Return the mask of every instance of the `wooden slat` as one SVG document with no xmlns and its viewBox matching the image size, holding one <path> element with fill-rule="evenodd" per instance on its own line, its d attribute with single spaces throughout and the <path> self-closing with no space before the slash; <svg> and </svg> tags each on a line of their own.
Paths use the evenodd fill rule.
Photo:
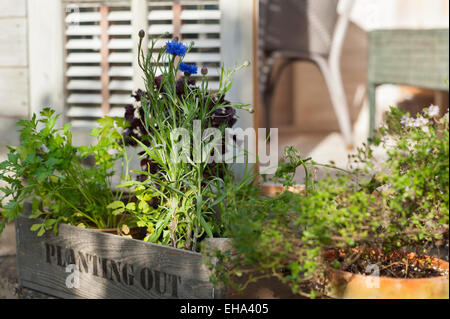
<svg viewBox="0 0 450 319">
<path fill-rule="evenodd" d="M 102 112 L 100 107 L 95 107 L 75 106 L 71 106 L 68 111 L 67 114 L 68 117 L 79 117 L 94 118 L 98 118 L 103 116 Z"/>
<path fill-rule="evenodd" d="M 148 34 L 151 35 L 161 35 L 167 32 L 169 33 L 173 33 L 173 25 L 169 24 L 152 24 L 154 25 L 150 25 L 148 29 Z"/>
<path fill-rule="evenodd" d="M 109 55 L 108 60 L 111 63 L 132 63 L 134 59 L 134 57 L 132 53 L 131 53 L 114 52 Z"/>
<path fill-rule="evenodd" d="M 123 105 L 133 103 L 134 99 L 129 95 L 131 94 L 112 94 L 110 97 L 109 102 L 112 104 L 118 104 Z"/>
<path fill-rule="evenodd" d="M 183 24 L 181 28 L 181 33 L 184 34 L 203 34 L 220 33 L 220 25 L 218 24 Z"/>
<path fill-rule="evenodd" d="M 101 75 L 101 68 L 96 66 L 70 66 L 66 72 L 66 76 L 71 77 L 100 77 Z"/>
<path fill-rule="evenodd" d="M 108 44 L 109 49 L 130 49 L 130 51 L 133 47 L 133 44 L 131 39 L 111 39 L 109 42 L 109 46 Z"/>
<path fill-rule="evenodd" d="M 101 47 L 101 41 L 96 39 L 69 39 L 66 44 L 66 49 L 71 50 L 71 49 L 82 50 L 84 49 L 89 50 L 99 50 Z"/>
<path fill-rule="evenodd" d="M 80 26 L 74 25 L 70 25 L 66 30 L 66 35 L 69 36 L 80 36 L 87 35 L 85 36 L 99 35 L 101 34 L 101 30 L 100 26 L 94 25 L 78 25 Z"/>
<path fill-rule="evenodd" d="M 221 39 L 195 39 L 197 40 L 192 40 L 194 43 L 194 48 L 220 48 L 221 43 L 220 40 Z"/>
<path fill-rule="evenodd" d="M 68 97 L 67 102 L 70 104 L 101 104 L 102 102 L 102 95 L 100 94 L 70 94 Z"/>
<path fill-rule="evenodd" d="M 181 19 L 184 20 L 220 20 L 221 14 L 219 10 L 183 10 L 181 14 Z"/>
<path fill-rule="evenodd" d="M 101 61 L 101 54 L 99 53 L 70 53 L 67 55 L 66 62 L 69 63 L 77 64 L 96 63 L 100 63 Z"/>
<path fill-rule="evenodd" d="M 184 57 L 183 61 L 186 63 L 220 63 L 221 61 L 221 54 L 219 53 L 189 53 Z M 160 60 L 162 61 L 160 62 L 167 62 L 168 60 L 167 56 L 163 56 Z M 154 53 L 153 56 L 154 58 L 158 57 L 158 53 Z M 123 57 L 123 60 L 125 60 L 125 57 Z"/>
<path fill-rule="evenodd" d="M 119 25 L 111 25 L 108 30 L 108 34 L 111 35 L 131 35 L 132 31 L 132 29 L 131 25 L 121 25 L 117 24 Z"/>
<path fill-rule="evenodd" d="M 125 67 L 113 66 L 111 67 L 110 68 L 109 75 L 112 77 L 132 77 L 133 75 L 133 71 L 132 67 Z"/>
<path fill-rule="evenodd" d="M 110 90 L 118 90 L 127 91 L 131 92 L 133 89 L 133 81 L 129 80 L 130 81 L 124 81 L 114 80 L 110 82 L 109 87 Z"/>
<path fill-rule="evenodd" d="M 112 117 L 124 117 L 124 111 L 125 113 L 124 107 L 112 107 L 109 114 L 108 115 Z"/>
<path fill-rule="evenodd" d="M 185 57 L 183 61 L 187 63 L 208 63 L 213 62 L 220 63 L 221 59 L 221 55 L 218 53 L 190 53 L 185 56 Z"/>
<path fill-rule="evenodd" d="M 220 45 L 221 45 L 220 39 L 187 39 L 189 40 L 184 40 L 183 43 L 188 46 L 191 42 L 195 42 L 193 48 L 216 48 L 220 49 Z M 165 46 L 167 42 L 171 41 L 171 39 L 158 39 L 155 44 L 155 48 L 161 48 Z M 151 43 L 149 43 L 149 48 L 151 47 Z"/>
<path fill-rule="evenodd" d="M 101 85 L 101 81 L 89 80 L 70 80 L 67 85 L 67 89 L 72 90 L 87 90 L 100 91 L 102 86 Z"/>
<path fill-rule="evenodd" d="M 171 10 L 151 10 L 149 13 L 148 17 L 149 21 L 157 21 L 172 20 L 173 18 L 173 11 Z"/>
<path fill-rule="evenodd" d="M 96 120 L 84 120 L 72 119 L 71 118 L 70 123 L 72 126 L 72 128 L 79 128 L 86 129 L 86 131 L 90 131 L 93 127 L 95 127 L 97 123 Z"/>
<path fill-rule="evenodd" d="M 100 20 L 100 13 L 98 12 L 75 12 L 67 15 L 65 19 L 66 23 L 87 22 L 99 22 Z"/>
<path fill-rule="evenodd" d="M 132 15 L 130 11 L 112 11 L 114 12 L 110 12 L 108 16 L 108 21 L 131 21 L 132 19 Z"/>
</svg>

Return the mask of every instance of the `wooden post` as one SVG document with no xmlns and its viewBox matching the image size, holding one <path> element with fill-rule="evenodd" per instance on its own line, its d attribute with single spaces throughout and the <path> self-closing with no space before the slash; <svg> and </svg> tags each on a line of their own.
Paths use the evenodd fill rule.
<svg viewBox="0 0 450 319">
<path fill-rule="evenodd" d="M 258 39 L 259 25 L 259 0 L 253 0 L 253 63 L 253 108 L 254 112 L 253 117 L 253 126 L 255 130 L 256 134 L 256 152 L 258 155 L 259 136 L 258 132 L 259 124 L 259 98 L 260 100 L 259 91 L 259 53 L 258 55 L 259 47 Z M 255 168 L 255 173 L 259 173 L 259 165 L 260 164 L 256 163 Z M 269 127 L 265 129 L 270 129 Z"/>
<path fill-rule="evenodd" d="M 232 0 L 220 0 L 221 20 L 221 47 L 222 61 L 227 68 L 242 64 L 246 61 L 252 60 L 250 66 L 242 69 L 234 74 L 234 80 L 232 88 L 227 92 L 227 100 L 234 102 L 238 102 L 255 106 L 254 95 L 255 97 L 255 73 L 252 71 L 256 64 L 254 57 L 254 42 L 253 38 L 254 34 L 254 5 L 253 1 Z M 239 117 L 235 127 L 245 129 L 254 127 L 255 115 L 242 110 L 237 111 Z M 246 165 L 237 163 L 233 166 L 233 170 L 237 178 L 242 177 Z"/>
<path fill-rule="evenodd" d="M 175 1 L 172 6 L 173 14 L 173 25 L 174 29 L 173 36 L 179 38 L 177 39 L 181 40 L 181 3 L 177 1 Z"/>
<path fill-rule="evenodd" d="M 132 66 L 133 68 L 133 90 L 144 89 L 145 84 L 143 78 L 143 73 L 138 64 L 138 44 L 140 40 L 138 33 L 141 29 L 147 32 L 148 30 L 148 4 L 147 0 L 132 0 L 131 4 L 132 20 L 132 51 L 134 57 Z M 146 54 L 148 51 L 148 36 L 146 35 L 143 40 L 142 45 L 142 49 Z"/>
<path fill-rule="evenodd" d="M 63 113 L 64 99 L 64 67 L 63 30 L 64 26 L 63 21 L 63 12 L 62 1 L 44 0 L 38 1 L 32 0 L 28 0 L 27 4 L 28 28 L 29 97 L 30 109 L 30 114 L 37 113 L 44 107 L 51 107 L 55 109 L 57 113 Z"/>
<path fill-rule="evenodd" d="M 178 39 L 180 41 L 182 40 L 181 33 L 181 6 L 180 2 L 176 1 L 175 1 L 172 6 L 173 16 L 172 24 L 174 29 L 173 33 L 173 37 Z M 175 59 L 175 66 L 176 64 L 177 66 L 180 61 L 180 57 L 177 56 Z M 181 73 L 182 72 L 178 71 L 177 76 L 177 78 L 181 77 Z"/>
<path fill-rule="evenodd" d="M 101 57 L 101 91 L 102 99 L 101 110 L 103 115 L 107 115 L 110 111 L 109 96 L 109 60 L 108 62 L 109 53 L 108 42 L 109 44 L 108 25 L 109 27 L 108 18 L 108 6 L 105 4 L 100 4 L 100 11 L 101 19 L 100 17 L 101 37 L 101 47 L 100 51 Z"/>
</svg>

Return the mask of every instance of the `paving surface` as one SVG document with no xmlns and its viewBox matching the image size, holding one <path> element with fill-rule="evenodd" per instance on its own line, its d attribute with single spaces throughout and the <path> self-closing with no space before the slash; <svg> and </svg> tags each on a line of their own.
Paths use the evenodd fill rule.
<svg viewBox="0 0 450 319">
<path fill-rule="evenodd" d="M 9 224 L 6 228 L 2 235 L 0 237 L 0 299 L 52 299 L 53 297 L 28 289 L 19 287 L 17 283 L 16 253 L 16 248 L 14 224 Z"/>
</svg>

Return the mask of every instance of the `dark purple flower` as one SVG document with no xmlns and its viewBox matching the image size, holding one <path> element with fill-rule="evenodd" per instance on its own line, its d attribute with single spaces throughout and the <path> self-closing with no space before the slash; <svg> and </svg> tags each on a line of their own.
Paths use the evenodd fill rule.
<svg viewBox="0 0 450 319">
<path fill-rule="evenodd" d="M 219 127 L 225 124 L 228 127 L 232 127 L 236 122 L 237 121 L 235 117 L 236 113 L 235 109 L 228 107 L 224 107 L 226 108 L 220 108 L 215 111 L 214 112 L 212 118 L 212 126 L 215 127 Z"/>
<path fill-rule="evenodd" d="M 133 146 L 137 146 L 137 143 L 135 139 L 133 138 L 138 138 L 138 136 L 134 133 L 132 128 L 128 128 L 124 130 L 123 135 L 125 141 L 125 145 Z"/>
<path fill-rule="evenodd" d="M 181 96 L 185 94 L 185 83 L 186 79 L 185 77 L 181 77 L 181 78 L 177 80 L 176 85 L 176 94 L 179 96 Z M 188 78 L 187 82 L 187 86 L 191 86 L 195 85 L 195 80 L 192 78 Z"/>
<path fill-rule="evenodd" d="M 162 86 L 163 77 L 164 76 L 160 75 L 156 77 L 154 81 L 155 81 L 155 83 L 157 90 L 161 92 L 162 93 L 164 93 L 164 88 Z"/>
<path fill-rule="evenodd" d="M 135 110 L 134 106 L 130 104 L 129 104 L 125 106 L 125 117 L 124 115 L 125 120 L 131 123 L 132 122 L 134 118 L 134 114 Z"/>
<path fill-rule="evenodd" d="M 136 178 L 137 181 L 141 182 L 145 182 L 147 179 L 147 175 L 141 174 L 142 175 L 138 175 Z"/>
</svg>

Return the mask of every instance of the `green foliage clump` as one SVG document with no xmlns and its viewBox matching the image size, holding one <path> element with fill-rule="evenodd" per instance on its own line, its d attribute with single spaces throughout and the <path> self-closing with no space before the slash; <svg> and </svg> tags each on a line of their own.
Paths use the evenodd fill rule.
<svg viewBox="0 0 450 319">
<path fill-rule="evenodd" d="M 414 119 L 394 108 L 387 115 L 387 122 L 379 131 L 371 145 L 366 145 L 350 158 L 352 166 L 348 172 L 341 172 L 317 181 L 310 177 L 303 192 L 299 194 L 286 190 L 272 199 L 262 193 L 258 185 L 251 184 L 234 186 L 227 196 L 227 206 L 223 217 L 227 237 L 232 238 L 232 250 L 225 253 L 216 253 L 221 262 L 217 262 L 213 281 L 221 281 L 243 290 L 247 284 L 263 277 L 277 277 L 283 282 L 289 284 L 294 292 L 313 297 L 318 293 L 323 293 L 326 286 L 327 272 L 331 266 L 343 269 L 365 255 L 360 253 L 374 248 L 386 252 L 401 250 L 413 251 L 420 255 L 428 245 L 448 241 L 449 153 L 448 114 L 439 119 L 433 106 Z M 274 176 L 286 186 L 292 186 L 292 177 L 298 167 L 308 168 L 316 164 L 309 159 L 300 161 L 299 153 L 290 148 L 285 151 L 287 158 Z M 337 250 L 348 252 L 346 259 L 330 262 L 324 259 L 324 253 Z M 387 157 L 381 159 L 373 154 L 382 148 Z M 246 284 L 237 284 L 236 277 L 244 276 L 247 280 Z"/>
<path fill-rule="evenodd" d="M 56 127 L 58 116 L 54 114 L 54 110 L 47 108 L 40 112 L 41 116 L 38 120 L 35 113 L 31 120 L 22 120 L 17 123 L 20 128 L 20 145 L 16 147 L 9 147 L 8 159 L 0 163 L 0 179 L 6 182 L 6 186 L 1 188 L 2 193 L 0 198 L 2 210 L 1 214 L 2 218 L 0 229 L 4 227 L 4 223 L 12 221 L 24 211 L 24 202 L 29 199 L 32 203 L 32 213 L 30 218 L 36 219 L 40 217 L 43 221 L 32 226 L 32 230 L 37 232 L 38 236 L 42 235 L 48 230 L 53 230 L 56 234 L 58 223 L 65 223 L 83 227 L 106 228 L 112 228 L 117 226 L 117 218 L 106 206 L 115 199 L 119 199 L 122 194 L 114 194 L 111 187 L 111 178 L 114 173 L 112 168 L 118 160 L 123 158 L 124 148 L 117 143 L 122 139 L 118 129 L 125 124 L 122 119 L 106 118 L 99 120 L 100 127 L 93 130 L 92 135 L 96 137 L 98 143 L 92 146 L 75 147 L 72 143 L 72 136 L 70 130 L 70 124 L 65 124 L 61 129 Z M 91 156 L 95 158 L 95 165 L 91 166 L 84 165 L 82 161 Z"/>
<path fill-rule="evenodd" d="M 175 39 L 160 50 L 156 48 L 157 39 L 153 39 L 148 54 L 139 47 L 139 64 L 144 72 L 145 90 L 136 92 L 138 104 L 138 117 L 134 116 L 134 106 L 128 106 L 126 114 L 131 124 L 124 134 L 129 144 L 138 146 L 142 150 L 140 158 L 143 169 L 131 171 L 138 175 L 138 180 L 131 180 L 119 186 L 133 187 L 136 201 L 128 204 L 120 201 L 112 203 L 110 207 L 133 215 L 139 220 L 138 225 L 148 229 L 146 241 L 194 251 L 198 249 L 198 243 L 202 238 L 221 235 L 222 229 L 215 210 L 217 206 L 224 198 L 222 177 L 231 174 L 225 161 L 213 161 L 213 153 L 218 155 L 223 151 L 210 147 L 216 136 L 204 134 L 209 129 L 214 128 L 220 131 L 222 138 L 227 127 L 231 127 L 235 122 L 234 116 L 237 109 L 244 109 L 246 105 L 232 104 L 224 99 L 232 84 L 232 74 L 237 70 L 226 70 L 222 67 L 218 92 L 211 92 L 206 74 L 208 69 L 202 68 L 201 84 L 196 85 L 193 75 L 197 70 L 195 66 L 186 65 L 183 61 L 190 49 Z M 185 76 L 179 76 L 182 70 Z"/>
</svg>

